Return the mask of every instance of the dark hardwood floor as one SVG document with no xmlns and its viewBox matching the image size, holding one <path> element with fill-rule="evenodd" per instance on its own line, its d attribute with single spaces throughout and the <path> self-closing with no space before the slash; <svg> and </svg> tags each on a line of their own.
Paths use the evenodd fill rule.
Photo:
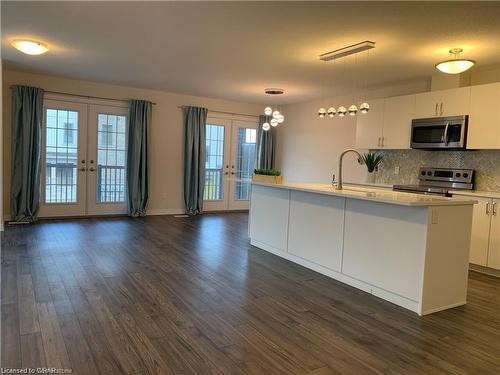
<svg viewBox="0 0 500 375">
<path fill-rule="evenodd" d="M 31 226 L 6 227 L 2 240 L 2 368 L 42 367 L 72 368 L 74 374 L 411 374 L 451 373 L 456 374 L 500 374 L 500 280 L 475 273 L 470 274 L 468 305 L 421 318 L 406 310 L 250 246 L 247 236 L 247 214 L 235 213 L 189 218 L 161 216 L 138 219 L 119 218 L 40 222 Z"/>
</svg>

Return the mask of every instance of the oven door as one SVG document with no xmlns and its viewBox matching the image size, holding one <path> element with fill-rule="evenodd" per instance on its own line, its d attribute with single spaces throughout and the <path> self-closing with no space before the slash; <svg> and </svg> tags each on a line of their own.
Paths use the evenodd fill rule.
<svg viewBox="0 0 500 375">
<path fill-rule="evenodd" d="M 466 145 L 466 140 L 468 116 L 456 116 L 449 117 L 422 119 L 416 119 L 412 121 L 411 138 L 411 148 L 418 149 L 465 149 Z"/>
</svg>

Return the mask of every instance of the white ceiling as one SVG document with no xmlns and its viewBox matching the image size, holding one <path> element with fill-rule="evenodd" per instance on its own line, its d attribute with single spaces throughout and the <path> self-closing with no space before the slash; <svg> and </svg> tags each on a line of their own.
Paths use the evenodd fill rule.
<svg viewBox="0 0 500 375">
<path fill-rule="evenodd" d="M 464 56 L 477 60 L 476 71 L 500 64 L 500 2 L 436 2 L 432 3 L 410 2 L 169 2 L 2 2 L 2 56 L 7 67 L 81 79 L 92 80 L 198 95 L 261 103 L 266 101 L 263 89 L 267 87 L 282 87 L 287 91 L 279 100 L 286 103 L 309 100 L 324 95 L 350 91 L 356 86 L 361 88 L 378 86 L 392 82 L 425 78 L 435 74 L 434 63 L 448 57 L 448 48 L 464 47 Z M 364 40 L 374 40 L 378 45 L 370 53 L 367 64 L 365 53 L 356 60 L 350 58 L 344 63 L 325 63 L 318 60 L 319 54 Z M 24 56 L 9 45 L 11 39 L 26 37 L 49 43 L 50 52 L 41 56 Z"/>
</svg>

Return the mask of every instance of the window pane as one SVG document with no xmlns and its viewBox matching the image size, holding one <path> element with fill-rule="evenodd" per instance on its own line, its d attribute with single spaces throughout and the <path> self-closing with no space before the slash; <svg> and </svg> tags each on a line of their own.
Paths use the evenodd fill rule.
<svg viewBox="0 0 500 375">
<path fill-rule="evenodd" d="M 205 181 L 204 200 L 223 200 L 223 188 L 222 183 L 223 179 L 224 147 L 224 126 L 218 125 L 206 124 L 206 146 Z"/>
<path fill-rule="evenodd" d="M 78 140 L 78 112 L 53 109 L 46 109 L 46 121 L 45 170 L 45 203 L 76 203 L 77 199 L 77 192 Z"/>
<path fill-rule="evenodd" d="M 102 114 L 98 114 L 98 153 L 96 201 L 99 203 L 104 202 L 120 203 L 125 201 L 125 162 L 126 140 L 126 131 L 125 127 L 126 121 L 126 116 Z"/>
<path fill-rule="evenodd" d="M 257 130 L 252 128 L 239 128 L 238 133 L 236 174 L 237 178 L 236 183 L 235 200 L 250 200 L 250 182 L 253 171 L 255 167 L 256 155 L 256 142 Z"/>
</svg>

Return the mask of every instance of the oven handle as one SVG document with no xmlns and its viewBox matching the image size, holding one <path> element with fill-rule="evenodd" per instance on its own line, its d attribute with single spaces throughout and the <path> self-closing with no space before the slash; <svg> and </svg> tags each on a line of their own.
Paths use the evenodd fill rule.
<svg viewBox="0 0 500 375">
<path fill-rule="evenodd" d="M 445 128 L 444 134 L 444 138 L 445 146 L 449 145 L 448 144 L 448 134 L 449 124 L 451 123 L 447 122 Z"/>
</svg>

